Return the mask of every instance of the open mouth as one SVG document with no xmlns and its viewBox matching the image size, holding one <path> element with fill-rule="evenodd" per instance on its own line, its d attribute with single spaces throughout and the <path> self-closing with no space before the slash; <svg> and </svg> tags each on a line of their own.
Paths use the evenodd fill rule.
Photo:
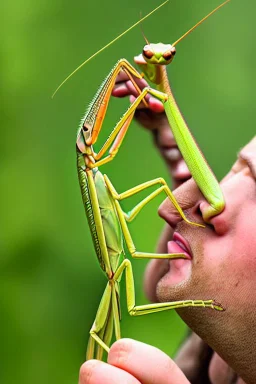
<svg viewBox="0 0 256 384">
<path fill-rule="evenodd" d="M 189 244 L 179 233 L 175 232 L 174 232 L 173 236 L 173 240 L 167 243 L 168 253 L 182 253 L 186 255 L 188 259 L 192 260 L 192 252 Z"/>
</svg>

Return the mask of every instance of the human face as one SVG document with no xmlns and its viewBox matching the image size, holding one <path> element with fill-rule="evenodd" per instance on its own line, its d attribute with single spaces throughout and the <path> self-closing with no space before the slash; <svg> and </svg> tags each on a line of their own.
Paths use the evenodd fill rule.
<svg viewBox="0 0 256 384">
<path fill-rule="evenodd" d="M 224 211 L 211 219 L 203 228 L 188 225 L 181 221 L 168 199 L 160 206 L 159 213 L 175 232 L 174 241 L 169 241 L 164 252 L 170 252 L 185 243 L 191 256 L 190 260 L 153 261 L 149 266 L 146 273 L 146 285 L 149 296 L 153 297 L 155 292 L 159 301 L 167 301 L 196 299 L 206 300 L 213 299 L 222 305 L 225 311 L 219 312 L 207 309 L 189 308 L 178 310 L 179 314 L 193 330 L 197 333 L 248 383 L 256 383 L 256 350 L 255 346 L 256 332 L 256 239 L 255 231 L 256 225 L 256 137 L 240 152 L 236 162 L 229 173 L 220 183 L 226 204 Z M 190 180 L 176 190 L 174 194 L 190 220 L 203 223 L 202 216 L 208 204 L 198 189 L 194 181 Z"/>
</svg>

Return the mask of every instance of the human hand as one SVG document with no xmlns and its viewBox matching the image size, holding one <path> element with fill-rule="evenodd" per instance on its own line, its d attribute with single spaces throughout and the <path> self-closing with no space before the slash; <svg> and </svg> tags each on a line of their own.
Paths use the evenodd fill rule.
<svg viewBox="0 0 256 384">
<path fill-rule="evenodd" d="M 79 384 L 157 384 L 189 384 L 189 382 L 173 360 L 172 360 L 164 353 L 158 349 L 149 345 L 130 339 L 121 339 L 113 344 L 108 355 L 108 364 L 95 360 L 90 360 L 84 363 L 80 369 Z"/>
</svg>

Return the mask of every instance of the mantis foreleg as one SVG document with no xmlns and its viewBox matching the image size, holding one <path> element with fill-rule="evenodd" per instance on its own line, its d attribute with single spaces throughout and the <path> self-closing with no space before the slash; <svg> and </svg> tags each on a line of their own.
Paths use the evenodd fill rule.
<svg viewBox="0 0 256 384">
<path fill-rule="evenodd" d="M 184 121 L 181 115 L 177 113 L 177 106 L 175 101 L 172 96 L 156 90 L 147 86 L 141 92 L 119 122 L 122 127 L 126 120 L 133 116 L 137 107 L 144 98 L 149 94 L 155 97 L 162 102 L 170 125 L 178 145 L 194 179 L 209 203 L 209 207 L 204 213 L 204 218 L 206 221 L 211 217 L 222 210 L 224 206 L 224 202 L 221 190 L 217 181 L 213 173 L 204 158 L 194 139 Z"/>
</svg>

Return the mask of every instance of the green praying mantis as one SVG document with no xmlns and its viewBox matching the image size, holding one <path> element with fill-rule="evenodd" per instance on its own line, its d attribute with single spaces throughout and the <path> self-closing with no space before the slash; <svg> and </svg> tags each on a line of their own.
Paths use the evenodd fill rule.
<svg viewBox="0 0 256 384">
<path fill-rule="evenodd" d="M 84 205 L 95 249 L 100 265 L 108 280 L 94 322 L 90 331 L 90 336 L 87 348 L 87 359 L 95 358 L 102 359 L 104 350 L 108 353 L 114 333 L 116 339 L 121 339 L 120 322 L 120 299 L 119 282 L 125 272 L 126 285 L 127 307 L 130 315 L 137 316 L 172 309 L 187 307 L 207 307 L 217 310 L 223 310 L 222 306 L 212 299 L 206 300 L 190 300 L 140 305 L 136 306 L 134 283 L 131 261 L 126 257 L 124 242 L 132 258 L 161 258 L 167 259 L 187 258 L 186 253 L 164 254 L 138 252 L 129 231 L 127 223 L 132 221 L 145 206 L 161 192 L 165 193 L 177 210 L 184 221 L 191 225 L 202 226 L 201 224 L 190 222 L 185 215 L 165 181 L 161 178 L 154 179 L 134 187 L 122 193 L 118 193 L 107 176 L 98 171 L 101 166 L 110 162 L 115 158 L 126 134 L 138 105 L 142 102 L 147 106 L 145 97 L 150 94 L 162 102 L 172 131 L 179 148 L 193 177 L 208 203 L 209 207 L 204 216 L 205 221 L 223 211 L 225 205 L 221 190 L 217 181 L 191 134 L 177 105 L 171 90 L 166 71 L 166 66 L 172 61 L 176 51 L 175 46 L 186 36 L 211 15 L 230 0 L 227 0 L 204 18 L 173 44 L 151 44 L 147 42 L 138 61 L 140 67 L 148 80 L 155 84 L 155 88 L 147 87 L 140 90 L 136 83 L 135 79 L 141 79 L 142 75 L 125 59 L 119 60 L 102 83 L 87 110 L 79 128 L 76 144 L 77 164 L 79 181 Z M 124 71 L 130 79 L 138 92 L 138 96 L 130 106 L 115 126 L 110 135 L 99 151 L 95 153 L 94 148 L 102 127 L 113 87 L 120 71 Z M 124 212 L 120 205 L 121 201 L 152 186 L 158 187 L 146 197 L 129 212 Z M 60 86 L 75 72 L 90 59 L 103 50 L 105 46 L 75 70 Z M 144 18 L 140 22 L 169 1 L 167 0 Z M 139 23 L 135 23 L 129 30 Z M 115 42 L 117 38 L 107 45 Z"/>
</svg>

